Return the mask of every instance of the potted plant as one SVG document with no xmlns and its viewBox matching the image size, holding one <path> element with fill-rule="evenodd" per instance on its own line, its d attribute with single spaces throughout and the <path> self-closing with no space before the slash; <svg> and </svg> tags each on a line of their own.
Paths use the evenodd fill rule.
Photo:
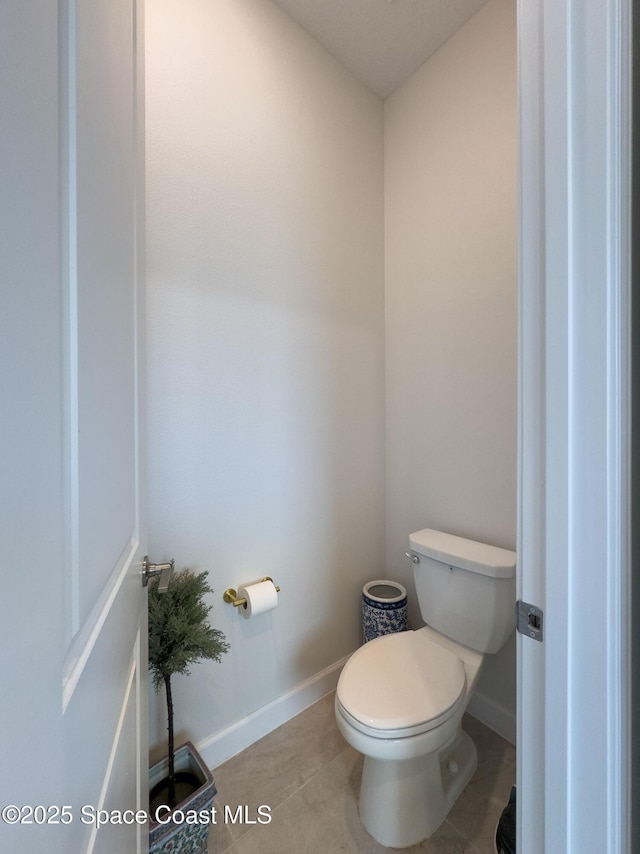
<svg viewBox="0 0 640 854">
<path fill-rule="evenodd" d="M 149 668 L 156 691 L 164 687 L 167 705 L 168 743 L 167 758 L 150 768 L 150 853 L 157 854 L 164 851 L 193 853 L 206 852 L 209 825 L 204 822 L 178 821 L 187 813 L 209 809 L 216 793 L 215 784 L 207 767 L 191 743 L 187 742 L 176 750 L 174 746 L 174 714 L 171 679 L 174 674 L 188 675 L 192 664 L 204 659 L 219 661 L 229 646 L 223 633 L 209 625 L 208 614 L 212 607 L 204 602 L 205 595 L 213 592 L 207 581 L 207 572 L 196 574 L 187 569 L 173 575 L 165 592 L 159 592 L 157 578 L 149 582 Z M 154 820 L 159 807 L 163 807 L 160 821 Z"/>
</svg>

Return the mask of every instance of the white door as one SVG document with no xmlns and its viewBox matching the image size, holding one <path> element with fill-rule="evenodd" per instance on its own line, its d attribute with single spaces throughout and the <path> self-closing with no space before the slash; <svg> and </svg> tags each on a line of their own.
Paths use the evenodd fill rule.
<svg viewBox="0 0 640 854">
<path fill-rule="evenodd" d="M 621 853 L 629 851 L 629 577 L 629 510 L 630 234 L 630 1 L 618 0 L 519 0 L 520 126 L 520 351 L 518 596 L 544 610 L 542 642 L 518 635 L 518 853 L 527 854 Z"/>
<path fill-rule="evenodd" d="M 2 691 L 0 767 L 0 850 L 14 852 L 144 852 L 147 831 L 134 812 L 146 808 L 147 752 L 146 593 L 141 585 L 140 562 L 144 547 L 141 416 L 142 228 L 142 4 L 132 0 L 2 0 L 0 7 L 0 137 L 1 433 Z M 115 811 L 99 830 L 100 810 Z"/>
</svg>

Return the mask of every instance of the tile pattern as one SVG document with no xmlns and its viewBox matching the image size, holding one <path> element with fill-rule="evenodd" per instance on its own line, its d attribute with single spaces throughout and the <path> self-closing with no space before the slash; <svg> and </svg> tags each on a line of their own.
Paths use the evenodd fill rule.
<svg viewBox="0 0 640 854">
<path fill-rule="evenodd" d="M 341 851 L 353 854 L 379 854 L 389 851 L 370 837 L 359 822 L 357 802 L 363 758 L 346 743 L 337 729 L 334 716 L 334 695 L 331 694 L 213 771 L 219 794 L 216 801 L 218 819 L 209 836 L 209 854 L 334 854 Z M 420 844 L 404 850 L 409 854 L 494 854 L 493 838 L 495 827 L 515 779 L 515 748 L 468 714 L 462 723 L 478 748 L 478 769 L 445 821 L 432 837 Z"/>
</svg>

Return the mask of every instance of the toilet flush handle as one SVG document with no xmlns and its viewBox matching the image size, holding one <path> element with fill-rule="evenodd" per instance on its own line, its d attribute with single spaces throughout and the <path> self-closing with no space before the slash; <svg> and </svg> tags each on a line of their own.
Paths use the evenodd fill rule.
<svg viewBox="0 0 640 854">
<path fill-rule="evenodd" d="M 414 564 L 418 564 L 420 561 L 419 557 L 417 555 L 410 552 L 406 552 L 406 557 L 408 557 Z"/>
</svg>

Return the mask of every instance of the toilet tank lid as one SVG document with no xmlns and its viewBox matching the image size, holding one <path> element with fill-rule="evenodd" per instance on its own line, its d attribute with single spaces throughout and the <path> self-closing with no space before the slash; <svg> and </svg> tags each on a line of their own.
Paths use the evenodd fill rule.
<svg viewBox="0 0 640 854">
<path fill-rule="evenodd" d="M 427 556 L 448 564 L 495 578 L 511 578 L 515 577 L 516 553 L 513 551 L 467 539 L 431 529 L 424 529 L 410 535 L 410 547 L 416 554 Z"/>
</svg>

